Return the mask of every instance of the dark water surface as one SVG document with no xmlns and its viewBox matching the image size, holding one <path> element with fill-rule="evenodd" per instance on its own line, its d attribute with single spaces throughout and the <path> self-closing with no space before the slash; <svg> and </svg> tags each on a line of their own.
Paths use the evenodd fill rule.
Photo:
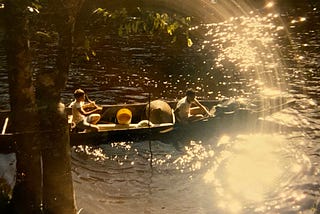
<svg viewBox="0 0 320 214">
<path fill-rule="evenodd" d="M 240 124 L 231 124 L 239 127 L 239 132 L 226 134 L 222 136 L 213 136 L 205 142 L 193 140 L 171 144 L 158 141 L 148 142 L 120 142 L 98 147 L 78 147 L 72 149 L 72 168 L 77 205 L 82 213 L 191 213 L 319 213 L 320 193 L 320 155 L 320 110 L 318 106 L 320 94 L 320 18 L 320 8 L 310 7 L 309 11 L 292 10 L 281 13 L 258 14 L 252 13 L 247 16 L 232 18 L 220 23 L 204 24 L 193 30 L 202 33 L 201 37 L 195 41 L 193 48 L 177 49 L 167 48 L 160 43 L 137 36 L 124 41 L 103 36 L 97 43 L 97 56 L 88 63 L 82 60 L 74 61 L 67 88 L 63 94 L 63 101 L 67 103 L 72 100 L 72 91 L 79 86 L 88 91 L 91 99 L 103 104 L 146 102 L 148 97 L 172 100 L 180 98 L 186 88 L 193 87 L 198 90 L 200 98 L 218 99 L 231 97 L 244 98 L 261 97 L 266 100 L 282 97 L 290 97 L 296 100 L 295 105 L 261 118 L 263 124 L 273 125 L 283 127 L 279 131 L 269 130 L 260 126 L 253 130 L 240 129 L 247 120 Z M 8 108 L 8 92 L 5 73 L 5 68 L 1 65 L 0 76 L 0 109 Z M 44 65 L 50 66 L 50 60 L 43 56 L 43 60 L 35 65 L 35 69 Z"/>
</svg>

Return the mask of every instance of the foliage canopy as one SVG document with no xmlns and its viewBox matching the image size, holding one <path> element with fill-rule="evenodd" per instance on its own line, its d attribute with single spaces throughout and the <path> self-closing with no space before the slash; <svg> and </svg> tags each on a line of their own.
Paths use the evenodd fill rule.
<svg viewBox="0 0 320 214">
<path fill-rule="evenodd" d="M 125 8 L 114 10 L 112 11 L 105 8 L 97 8 L 93 10 L 91 16 L 84 22 L 77 20 L 76 22 L 80 21 L 82 24 L 81 29 L 84 33 L 80 36 L 84 37 L 75 39 L 81 41 L 81 48 L 84 53 L 86 59 L 90 61 L 90 56 L 95 56 L 96 54 L 94 50 L 92 50 L 91 45 L 95 39 L 94 35 L 91 35 L 91 32 L 85 30 L 91 27 L 102 30 L 106 26 L 108 30 L 112 29 L 117 31 L 118 36 L 124 38 L 134 34 L 141 34 L 153 36 L 160 35 L 167 35 L 170 39 L 171 43 L 175 43 L 179 38 L 186 41 L 182 42 L 190 48 L 193 44 L 192 40 L 189 35 L 189 30 L 191 27 L 191 17 L 183 17 L 176 14 L 170 14 L 153 10 L 146 10 L 140 7 L 136 7 L 132 11 L 130 7 L 130 12 Z M 28 15 L 33 27 L 31 30 L 31 34 L 42 41 L 55 41 L 57 38 L 55 30 L 47 26 L 46 27 L 37 25 L 45 19 L 55 19 L 51 16 L 52 12 L 48 6 L 48 0 L 30 0 L 24 1 L 24 4 L 18 4 L 21 0 L 17 0 L 17 7 L 24 10 Z M 2 0 L 0 0 L 0 3 L 4 8 L 5 4 Z M 76 17 L 81 17 L 81 15 Z"/>
</svg>

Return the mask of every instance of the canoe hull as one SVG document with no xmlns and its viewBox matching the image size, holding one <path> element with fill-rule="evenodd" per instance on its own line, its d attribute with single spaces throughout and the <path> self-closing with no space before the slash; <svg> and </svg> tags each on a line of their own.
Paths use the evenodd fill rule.
<svg viewBox="0 0 320 214">
<path fill-rule="evenodd" d="M 165 134 L 167 130 L 171 131 L 173 129 L 173 125 L 165 125 L 163 126 L 156 126 L 148 128 L 149 127 L 123 129 L 103 131 L 98 132 L 84 133 L 70 133 L 70 142 L 71 146 L 84 145 L 94 145 L 105 144 L 113 142 L 134 141 L 157 140 L 159 136 Z"/>
<path fill-rule="evenodd" d="M 85 145 L 95 145 L 104 144 L 112 142 L 133 141 L 158 140 L 170 143 L 178 141 L 190 140 L 201 140 L 226 133 L 235 133 L 243 129 L 252 130 L 259 126 L 259 117 L 272 114 L 295 103 L 293 99 L 284 102 L 281 100 L 275 105 L 273 101 L 271 107 L 262 110 L 256 109 L 237 108 L 240 106 L 238 104 L 234 109 L 232 105 L 217 105 L 219 101 L 201 101 L 201 103 L 209 109 L 215 110 L 215 117 L 205 119 L 186 125 L 182 125 L 170 123 L 154 124 L 148 124 L 148 126 L 139 127 L 139 122 L 145 119 L 147 103 L 133 104 L 109 105 L 104 105 L 101 113 L 102 117 L 100 126 L 104 127 L 99 132 L 77 133 L 70 132 L 70 146 Z M 15 150 L 15 139 L 17 135 L 10 134 L 10 122 L 8 122 L 8 132 L 3 132 L 0 136 L 0 152 L 3 153 Z M 132 111 L 132 123 L 125 126 L 120 126 L 116 124 L 116 112 L 120 109 L 125 107 Z M 0 111 L 0 121 L 2 125 L 10 115 L 10 111 Z M 173 109 L 177 102 L 168 102 L 169 106 Z M 67 108 L 68 116 L 71 112 L 71 108 Z"/>
</svg>

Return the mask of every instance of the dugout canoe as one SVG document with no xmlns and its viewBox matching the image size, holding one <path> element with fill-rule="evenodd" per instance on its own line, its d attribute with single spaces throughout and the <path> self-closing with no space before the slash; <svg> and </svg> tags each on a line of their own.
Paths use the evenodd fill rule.
<svg viewBox="0 0 320 214">
<path fill-rule="evenodd" d="M 175 126 L 175 120 L 172 111 L 175 107 L 176 103 L 175 101 L 164 102 L 170 107 L 170 117 L 168 120 L 168 115 L 163 121 L 157 122 L 157 118 L 152 118 L 153 112 L 149 111 L 148 108 L 149 103 L 120 104 L 112 105 L 103 105 L 100 112 L 101 116 L 101 119 L 98 125 L 100 128 L 100 132 L 70 132 L 70 142 L 71 146 L 80 145 L 94 145 L 119 141 L 132 141 L 155 140 L 162 134 L 172 131 Z M 10 110 L 2 110 L 0 113 L 0 123 L 1 127 L 0 142 L 0 150 L 2 151 L 9 148 L 10 151 L 14 146 L 15 138 L 20 133 L 11 133 Z M 132 114 L 130 124 L 119 124 L 116 117 L 119 109 L 129 109 Z M 201 102 L 208 108 L 212 108 L 219 102 L 217 101 L 210 100 Z M 66 110 L 68 117 L 68 121 L 71 127 L 72 115 L 71 108 L 67 106 Z M 162 114 L 161 109 L 159 114 Z"/>
<path fill-rule="evenodd" d="M 217 132 L 222 133 L 223 131 L 232 127 L 235 121 L 245 124 L 249 120 L 256 120 L 262 115 L 267 115 L 280 110 L 296 102 L 291 99 L 281 99 L 283 98 L 266 102 L 264 100 L 262 105 L 260 100 L 248 103 L 243 103 L 239 101 L 230 100 L 226 101 L 210 100 L 205 100 L 199 101 L 205 106 L 214 114 L 214 117 L 206 118 L 194 122 L 187 125 L 183 125 L 175 123 L 174 115 L 172 114 L 161 121 L 161 114 L 163 113 L 161 108 L 157 109 L 156 115 L 152 114 L 148 107 L 152 103 L 116 104 L 118 105 L 103 105 L 100 113 L 102 117 L 99 123 L 100 132 L 70 132 L 70 142 L 71 146 L 84 145 L 93 145 L 106 144 L 112 142 L 131 141 L 135 142 L 149 140 L 157 140 L 169 142 L 189 138 L 200 139 Z M 0 122 L 2 130 L 0 136 L 0 152 L 15 150 L 15 138 L 16 134 L 10 132 L 10 111 L 0 111 Z M 116 117 L 119 110 L 124 108 L 129 109 L 132 114 L 130 124 L 119 124 Z M 165 102 L 169 107 L 171 112 L 176 106 L 176 101 L 167 101 Z M 68 120 L 71 127 L 71 108 L 67 107 Z M 160 118 L 160 121 L 154 121 Z"/>
</svg>

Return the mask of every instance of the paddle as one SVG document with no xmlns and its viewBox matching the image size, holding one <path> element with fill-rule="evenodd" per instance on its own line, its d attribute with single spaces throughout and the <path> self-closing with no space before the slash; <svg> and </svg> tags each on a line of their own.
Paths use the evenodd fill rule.
<svg viewBox="0 0 320 214">
<path fill-rule="evenodd" d="M 2 130 L 2 133 L 0 134 L 5 134 L 7 127 L 9 119 L 10 118 L 6 117 Z"/>
<path fill-rule="evenodd" d="M 93 108 L 94 107 L 101 110 L 103 108 L 101 107 L 97 105 L 96 105 L 95 101 L 93 101 L 90 99 L 89 98 L 87 94 L 85 94 L 85 97 L 90 104 L 93 104 Z"/>
<path fill-rule="evenodd" d="M 215 116 L 213 115 L 209 115 L 204 117 L 203 117 L 195 119 L 196 120 L 193 120 L 186 124 L 186 125 L 191 124 L 197 122 L 205 121 L 213 119 Z M 174 125 L 171 126 L 173 127 L 170 127 L 164 130 L 160 131 L 160 133 L 166 133 L 172 131 L 174 129 Z M 176 124 L 175 122 L 174 124 Z"/>
<path fill-rule="evenodd" d="M 169 132 L 173 130 L 174 129 L 174 125 L 172 125 L 172 126 L 164 130 L 162 130 L 158 133 L 162 133 L 161 134 Z"/>
<path fill-rule="evenodd" d="M 196 122 L 209 120 L 210 119 L 214 118 L 216 116 L 209 114 L 211 115 L 208 115 L 194 119 L 189 121 L 190 124 L 191 122 L 191 124 Z"/>
</svg>

